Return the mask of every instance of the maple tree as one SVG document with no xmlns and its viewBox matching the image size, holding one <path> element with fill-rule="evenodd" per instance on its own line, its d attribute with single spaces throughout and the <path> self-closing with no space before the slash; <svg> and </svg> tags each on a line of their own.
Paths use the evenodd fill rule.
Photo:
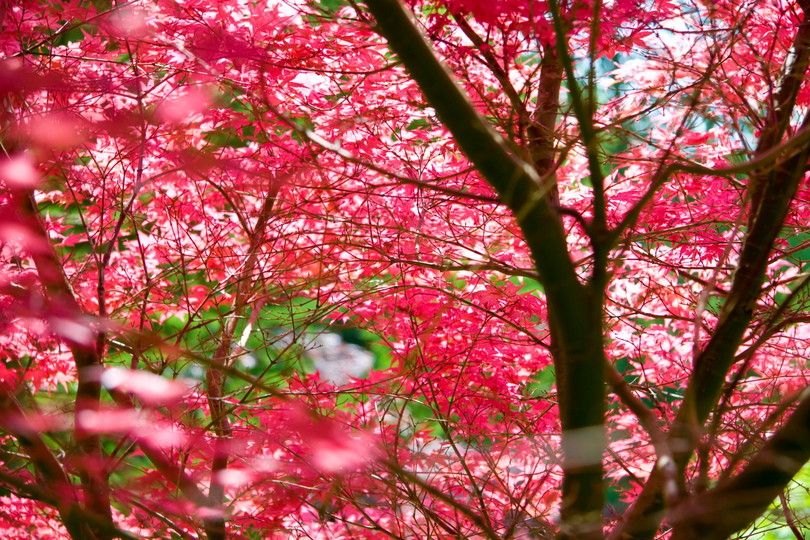
<svg viewBox="0 0 810 540">
<path fill-rule="evenodd" d="M 800 539 L 809 529 L 801 470 L 810 456 L 810 392 L 808 386 L 810 276 L 809 85 L 804 82 L 810 62 L 810 3 L 784 0 L 697 2 L 400 0 L 48 1 L 2 3 L 0 156 L 0 458 L 0 525 L 4 538 L 206 537 L 211 538 L 719 538 L 759 532 L 766 517 Z"/>
</svg>

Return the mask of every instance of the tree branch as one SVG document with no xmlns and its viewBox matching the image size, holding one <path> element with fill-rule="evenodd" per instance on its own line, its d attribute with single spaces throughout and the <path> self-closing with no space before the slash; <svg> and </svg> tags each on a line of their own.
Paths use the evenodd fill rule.
<svg viewBox="0 0 810 540">
<path fill-rule="evenodd" d="M 69 336 L 61 335 L 62 339 L 71 351 L 76 365 L 78 382 L 75 412 L 75 434 L 83 459 L 80 473 L 87 512 L 94 514 L 100 522 L 112 523 L 109 488 L 103 452 L 98 435 L 84 432 L 81 420 L 83 411 L 98 409 L 101 387 L 98 372 L 102 365 L 94 339 L 73 339 Z M 48 300 L 48 308 L 54 320 L 65 319 L 74 324 L 85 324 L 81 319 L 84 314 L 75 297 L 56 254 L 49 242 L 47 235 L 38 215 L 32 193 L 19 191 L 15 195 L 21 222 L 40 240 L 42 245 L 29 250 Z M 104 529 L 90 525 L 99 537 L 105 537 Z M 93 329 L 86 328 L 94 338 L 99 334 Z"/>
<path fill-rule="evenodd" d="M 553 348 L 563 431 L 562 442 L 563 451 L 562 538 L 601 538 L 603 495 L 602 457 L 605 446 L 604 426 L 605 394 L 602 339 L 602 290 L 580 284 L 569 255 L 566 238 L 560 217 L 546 193 L 539 174 L 533 167 L 511 153 L 501 137 L 479 115 L 435 55 L 407 12 L 398 0 L 367 0 L 367 5 L 377 21 L 380 30 L 464 152 L 517 218 L 531 252 L 547 297 L 550 322 L 555 344 Z"/>
<path fill-rule="evenodd" d="M 49 498 L 47 502 L 52 503 L 58 511 L 61 519 L 71 537 L 77 540 L 93 539 L 107 537 L 107 529 L 112 526 L 112 521 L 105 521 L 105 526 L 99 527 L 96 521 L 93 527 L 82 509 L 77 494 L 66 472 L 38 433 L 29 423 L 22 409 L 14 398 L 4 390 L 0 394 L 0 411 L 3 415 L 3 429 L 15 436 L 24 451 L 28 454 L 35 471 L 46 491 Z"/>
<path fill-rule="evenodd" d="M 673 512 L 672 519 L 674 526 L 673 540 L 681 540 L 699 538 L 707 540 L 724 539 L 733 533 L 746 527 L 765 511 L 771 502 L 783 492 L 784 488 L 810 458 L 810 386 L 803 391 L 798 405 L 790 417 L 738 475 L 723 482 L 716 487 L 689 500 Z"/>
<path fill-rule="evenodd" d="M 723 307 L 714 334 L 695 360 L 695 366 L 670 435 L 672 446 L 679 449 L 675 457 L 680 470 L 684 469 L 696 446 L 699 432 L 717 403 L 728 372 L 735 360 L 737 350 L 753 315 L 769 261 L 769 255 L 787 214 L 791 202 L 802 178 L 810 151 L 810 143 L 806 142 L 801 151 L 790 159 L 771 170 L 760 173 L 763 187 L 762 200 L 750 231 L 743 244 L 739 262 L 729 295 Z M 611 538 L 651 538 L 662 517 L 663 500 L 660 495 L 660 475 L 653 473 L 641 494 L 621 525 L 612 533 Z M 810 114 L 804 121 L 803 129 L 810 125 Z"/>
</svg>

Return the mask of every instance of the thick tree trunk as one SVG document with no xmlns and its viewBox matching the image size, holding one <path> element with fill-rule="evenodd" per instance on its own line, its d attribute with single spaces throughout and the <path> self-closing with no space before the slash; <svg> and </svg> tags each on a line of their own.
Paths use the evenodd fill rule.
<svg viewBox="0 0 810 540">
<path fill-rule="evenodd" d="M 74 339 L 70 336 L 61 336 L 73 355 L 76 366 L 78 383 L 75 411 L 75 435 L 81 458 L 79 462 L 85 511 L 93 517 L 86 525 L 90 535 L 96 538 L 109 538 L 112 521 L 109 487 L 107 481 L 105 459 L 98 434 L 86 433 L 82 428 L 82 416 L 85 411 L 93 411 L 99 407 L 101 389 L 100 372 L 103 366 L 96 347 L 96 331 L 87 328 L 93 339 Z M 48 245 L 32 250 L 32 257 L 47 298 L 52 316 L 83 324 L 81 319 L 84 315 L 63 272 L 61 264 L 52 248 Z M 21 219 L 43 242 L 47 242 L 47 236 L 39 218 L 33 198 L 30 194 L 18 193 L 18 206 L 22 214 Z"/>
<path fill-rule="evenodd" d="M 454 137 L 459 146 L 518 219 L 545 289 L 551 326 L 555 334 L 555 360 L 563 432 L 562 437 L 564 477 L 561 538 L 596 539 L 602 537 L 603 481 L 602 455 L 605 448 L 604 423 L 605 394 L 601 316 L 601 290 L 580 284 L 569 255 L 564 229 L 555 204 L 546 196 L 549 191 L 535 168 L 512 154 L 501 137 L 492 130 L 475 110 L 432 51 L 407 12 L 397 0 L 366 0 L 380 30 Z M 538 153 L 538 159 L 548 162 L 548 155 Z M 538 136 L 551 139 L 541 131 Z M 544 114 L 547 130 L 550 123 Z"/>
</svg>

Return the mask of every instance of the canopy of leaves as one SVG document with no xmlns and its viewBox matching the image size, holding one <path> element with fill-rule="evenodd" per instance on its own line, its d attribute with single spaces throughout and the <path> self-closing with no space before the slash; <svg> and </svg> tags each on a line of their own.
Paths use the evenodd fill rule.
<svg viewBox="0 0 810 540">
<path fill-rule="evenodd" d="M 454 118 L 467 127 L 480 116 L 491 129 L 475 130 L 524 172 L 492 180 L 486 148 L 475 154 L 382 22 L 383 0 L 155 1 L 7 1 L 0 12 L 0 507 L 2 538 L 105 538 L 117 535 L 163 538 L 525 538 L 680 535 L 694 525 L 689 504 L 740 483 L 782 433 L 800 461 L 764 503 L 740 499 L 735 506 L 757 510 L 731 527 L 744 537 L 787 538 L 810 534 L 807 469 L 789 481 L 810 453 L 807 429 L 793 426 L 806 408 L 810 365 L 810 184 L 807 179 L 810 29 L 802 1 L 407 0 L 403 4 L 472 107 Z M 566 501 L 578 468 L 598 468 L 596 531 L 577 532 L 576 504 Z M 599 353 L 589 357 L 601 393 L 578 391 L 569 313 Z M 579 403 L 596 401 L 596 433 L 571 423 Z M 657 514 L 650 533 L 632 528 L 646 511 Z M 563 250 L 539 241 L 559 229 Z M 687 446 L 669 448 L 688 423 Z"/>
</svg>

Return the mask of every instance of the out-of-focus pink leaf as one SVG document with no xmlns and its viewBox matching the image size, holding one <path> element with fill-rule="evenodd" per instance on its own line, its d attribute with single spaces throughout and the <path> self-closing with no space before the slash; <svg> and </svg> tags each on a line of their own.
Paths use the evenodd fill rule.
<svg viewBox="0 0 810 540">
<path fill-rule="evenodd" d="M 311 448 L 313 461 L 316 467 L 324 472 L 331 473 L 343 472 L 359 468 L 371 462 L 377 454 L 375 440 L 371 435 L 364 433 L 357 433 L 351 434 L 330 429 L 328 433 L 313 433 L 308 438 L 308 443 Z"/>
<path fill-rule="evenodd" d="M 51 431 L 61 431 L 68 428 L 70 424 L 69 420 L 66 416 L 59 414 L 47 414 L 33 411 L 26 412 L 24 416 L 14 412 L 3 411 L 0 415 L 0 425 L 6 430 L 13 433 L 39 433 Z"/>
<path fill-rule="evenodd" d="M 49 248 L 48 242 L 28 226 L 13 219 L 7 219 L 0 215 L 0 241 L 14 244 L 24 249 L 29 253 L 41 253 Z"/>
<path fill-rule="evenodd" d="M 149 32 L 146 13 L 141 9 L 129 6 L 114 11 L 102 24 L 111 35 L 121 38 L 139 39 L 145 37 Z"/>
<path fill-rule="evenodd" d="M 303 441 L 309 448 L 312 462 L 315 467 L 325 473 L 339 473 L 358 469 L 374 460 L 379 452 L 376 440 L 371 434 L 354 430 L 350 430 L 335 421 L 325 418 L 312 418 L 302 409 L 294 409 L 292 414 L 293 420 L 291 424 Z"/>
<path fill-rule="evenodd" d="M 53 113 L 36 117 L 22 126 L 22 131 L 33 144 L 45 149 L 62 150 L 78 145 L 85 139 L 84 126 L 77 118 L 65 114 Z"/>
<path fill-rule="evenodd" d="M 19 57 L 0 61 L 0 94 L 11 94 L 20 93 L 35 88 L 41 84 L 41 77 L 26 66 Z"/>
<path fill-rule="evenodd" d="M 260 456 L 250 461 L 250 469 L 257 473 L 270 473 L 279 469 L 280 465 L 278 461 L 271 456 Z"/>
<path fill-rule="evenodd" d="M 129 433 L 138 427 L 141 421 L 140 413 L 133 409 L 121 409 L 89 410 L 81 410 L 77 416 L 78 427 L 84 431 L 90 433 Z"/>
<path fill-rule="evenodd" d="M 48 323 L 53 332 L 62 338 L 80 345 L 89 346 L 93 344 L 96 338 L 96 331 L 90 327 L 88 323 L 73 318 L 57 317 L 48 317 Z"/>
<path fill-rule="evenodd" d="M 78 427 L 86 433 L 103 434 L 124 434 L 147 443 L 150 447 L 165 448 L 170 448 L 184 445 L 188 439 L 187 435 L 178 427 L 155 418 L 151 414 L 133 409 L 114 409 L 92 410 L 87 409 L 79 412 L 77 419 Z"/>
<path fill-rule="evenodd" d="M 158 119 L 167 123 L 181 123 L 193 115 L 202 112 L 208 107 L 211 102 L 211 94 L 204 89 L 195 87 L 188 90 L 184 95 L 170 99 L 159 106 L 156 113 Z"/>
<path fill-rule="evenodd" d="M 133 430 L 131 434 L 137 439 L 148 442 L 152 446 L 160 448 L 169 448 L 181 446 L 187 442 L 188 438 L 185 432 L 178 427 L 170 424 L 150 422 L 144 421 Z"/>
<path fill-rule="evenodd" d="M 221 509 L 217 508 L 205 507 L 198 507 L 196 511 L 197 516 L 202 519 L 216 519 L 224 517 L 224 513 Z"/>
<path fill-rule="evenodd" d="M 24 154 L 4 159 L 0 164 L 0 178 L 8 187 L 19 189 L 34 189 L 39 183 L 40 179 L 40 175 L 29 156 Z"/>
<path fill-rule="evenodd" d="M 238 488 L 248 484 L 254 479 L 254 474 L 250 471 L 243 469 L 238 469 L 230 468 L 216 472 L 216 483 L 225 487 Z"/>
<path fill-rule="evenodd" d="M 190 391 L 189 387 L 181 382 L 172 380 L 144 371 L 132 370 L 114 367 L 105 370 L 101 375 L 101 383 L 107 389 L 120 391 L 132 394 L 146 405 L 151 406 L 171 405 L 182 399 Z"/>
</svg>

